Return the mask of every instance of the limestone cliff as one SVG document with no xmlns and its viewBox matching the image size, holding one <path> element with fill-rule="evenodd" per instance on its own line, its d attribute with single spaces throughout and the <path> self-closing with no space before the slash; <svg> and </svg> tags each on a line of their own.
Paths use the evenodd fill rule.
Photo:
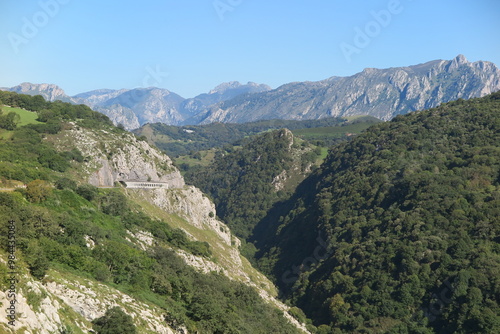
<svg viewBox="0 0 500 334">
<path fill-rule="evenodd" d="M 40 333 L 44 334 L 55 333 L 88 333 L 92 328 L 91 321 L 102 316 L 109 307 L 118 306 L 133 318 L 135 325 L 143 329 L 139 333 L 150 334 L 158 333 L 165 334 L 179 334 L 188 333 L 182 328 L 173 329 L 165 323 L 165 312 L 153 305 L 140 302 L 121 292 L 108 286 L 89 280 L 67 274 L 63 278 L 55 271 L 50 271 L 43 282 L 35 281 L 29 277 L 26 270 L 21 270 L 17 276 L 18 280 L 15 286 L 16 296 L 15 313 L 16 317 L 13 323 L 7 323 L 10 319 L 4 316 L 0 317 L 0 333 Z M 7 309 L 12 298 L 8 298 L 7 293 L 0 290 L 0 303 L 2 310 Z M 0 256 L 0 266 L 6 263 L 4 256 Z"/>
<path fill-rule="evenodd" d="M 184 187 L 184 181 L 178 170 L 174 167 L 170 158 L 149 145 L 147 142 L 138 140 L 135 136 L 127 132 L 113 133 L 103 130 L 98 132 L 76 126 L 71 122 L 63 137 L 56 142 L 59 147 L 68 149 L 72 147 L 79 149 L 86 158 L 83 170 L 84 177 L 90 184 L 100 187 L 113 187 L 115 182 L 131 180 L 140 181 L 165 182 L 172 188 L 180 188 Z"/>
<path fill-rule="evenodd" d="M 240 240 L 233 235 L 228 227 L 221 221 L 217 219 L 215 207 L 211 200 L 196 187 L 186 185 L 182 176 L 169 157 L 147 143 L 138 139 L 130 133 L 114 129 L 109 131 L 84 129 L 70 122 L 62 133 L 50 139 L 59 150 L 65 151 L 76 147 L 86 159 L 78 168 L 79 178 L 84 182 L 103 187 L 118 187 L 136 205 L 149 215 L 167 222 L 173 227 L 182 229 L 193 240 L 209 243 L 213 256 L 210 260 L 181 250 L 173 249 L 186 263 L 202 273 L 219 272 L 234 280 L 242 282 L 255 288 L 264 299 L 283 311 L 286 317 L 300 328 L 305 329 L 286 313 L 287 307 L 275 299 L 277 292 L 273 284 L 262 274 L 253 268 L 250 264 L 239 252 Z M 82 289 L 66 290 L 67 283 L 63 283 L 46 285 L 47 289 L 59 295 L 74 311 L 83 316 L 93 312 L 92 317 L 101 311 L 97 302 L 88 304 L 85 311 L 79 307 L 76 301 L 79 297 L 87 300 L 92 293 Z M 157 242 L 147 231 L 133 230 L 128 232 L 127 239 L 141 249 L 146 250 Z M 168 183 L 168 188 L 150 189 L 128 189 L 118 182 L 128 180 L 163 182 Z M 89 240 L 86 247 L 93 247 Z"/>
</svg>

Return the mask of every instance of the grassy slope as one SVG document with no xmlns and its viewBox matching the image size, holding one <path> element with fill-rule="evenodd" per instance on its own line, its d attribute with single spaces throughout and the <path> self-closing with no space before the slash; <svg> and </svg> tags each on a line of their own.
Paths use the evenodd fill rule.
<svg viewBox="0 0 500 334">
<path fill-rule="evenodd" d="M 6 114 L 10 112 L 14 112 L 18 114 L 20 117 L 20 121 L 17 126 L 21 126 L 29 124 L 38 124 L 42 123 L 36 120 L 38 116 L 35 112 L 33 112 L 26 110 L 18 108 L 3 106 L 2 109 L 4 114 Z"/>
<path fill-rule="evenodd" d="M 23 109 L 5 106 L 2 106 L 2 110 L 3 114 L 6 114 L 10 112 L 14 112 L 18 114 L 20 117 L 20 121 L 17 126 L 21 126 L 29 124 L 38 124 L 41 122 L 36 121 L 37 115 L 35 112 L 28 111 Z M 13 131 L 3 130 L 5 129 L 0 129 L 0 138 L 3 139 L 9 139 L 13 133 Z"/>
</svg>

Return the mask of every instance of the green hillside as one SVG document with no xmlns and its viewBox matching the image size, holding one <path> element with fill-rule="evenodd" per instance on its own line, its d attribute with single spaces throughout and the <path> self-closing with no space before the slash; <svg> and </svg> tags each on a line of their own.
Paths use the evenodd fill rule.
<svg viewBox="0 0 500 334">
<path fill-rule="evenodd" d="M 30 124 L 34 124 L 38 123 L 36 120 L 37 116 L 36 113 L 22 109 L 3 105 L 3 103 L 0 99 L 0 138 L 5 139 L 9 139 L 12 135 L 12 130 L 18 125 L 20 126 Z"/>
<path fill-rule="evenodd" d="M 264 133 L 248 139 L 241 146 L 228 152 L 216 154 L 213 163 L 201 167 L 189 169 L 185 179 L 211 195 L 216 205 L 218 214 L 239 237 L 247 239 L 258 221 L 263 218 L 275 202 L 285 199 L 298 183 L 303 180 L 312 166 L 321 157 L 321 149 L 294 137 L 289 130 L 284 129 Z"/>
<path fill-rule="evenodd" d="M 324 333 L 500 333 L 500 92 L 482 98 L 446 103 L 437 108 L 397 117 L 391 121 L 373 126 L 351 141 L 332 148 L 324 164 L 300 185 L 290 201 L 276 205 L 254 230 L 254 238 L 260 251 L 258 255 L 261 268 L 273 276 L 288 301 L 302 308 Z"/>
<path fill-rule="evenodd" d="M 100 189 L 86 183 L 82 176 L 85 162 L 93 159 L 63 140 L 67 138 L 75 141 L 67 131 L 80 131 L 84 129 L 94 135 L 110 157 L 121 148 L 110 146 L 109 137 L 123 144 L 133 136 L 121 129 L 114 127 L 106 116 L 91 110 L 85 106 L 59 102 L 49 103 L 35 97 L 0 91 L 0 100 L 11 106 L 36 111 L 38 121 L 24 125 L 17 123 L 9 139 L 0 139 L 0 178 L 4 184 L 27 184 L 27 187 L 0 193 L 0 231 L 9 231 L 10 221 L 15 223 L 18 266 L 27 270 L 33 278 L 46 285 L 63 277 L 77 277 L 117 289 L 133 297 L 137 301 L 163 309 L 164 322 L 174 328 L 186 328 L 191 333 L 297 333 L 297 329 L 283 317 L 283 312 L 263 300 L 255 289 L 216 271 L 205 274 L 187 265 L 177 252 L 208 261 L 221 262 L 219 245 L 193 240 L 194 233 L 186 233 L 187 228 L 177 228 L 190 225 L 177 215 L 150 208 L 151 203 L 143 203 L 144 197 L 139 193 L 119 187 L 114 189 Z M 3 261 L 0 265 L 0 286 L 4 292 L 7 288 L 8 268 Z M 9 246 L 7 233 L 0 233 L 0 255 L 6 259 Z M 43 295 L 31 294 L 27 303 L 37 310 Z M 150 236 L 153 240 L 150 247 L 141 247 L 140 235 Z M 68 323 L 64 332 L 81 332 L 77 324 Z M 26 283 L 30 278 L 22 276 L 19 285 L 22 289 L 30 291 Z M 144 327 L 137 327 L 139 333 L 152 333 Z M 61 146 L 74 148 L 61 151 Z M 134 319 L 137 325 L 142 319 Z"/>
<path fill-rule="evenodd" d="M 37 121 L 38 116 L 36 112 L 26 110 L 18 108 L 9 107 L 4 105 L 2 109 L 4 113 L 14 112 L 20 116 L 20 120 L 18 124 L 16 125 L 21 126 L 29 124 L 38 124 L 42 122 Z"/>
<path fill-rule="evenodd" d="M 336 139 L 350 137 L 359 134 L 374 124 L 381 122 L 381 121 L 373 117 L 365 116 L 359 117 L 352 117 L 340 126 L 308 128 L 293 130 L 294 135 L 300 136 L 310 141 L 325 141 L 329 143 Z"/>
<path fill-rule="evenodd" d="M 224 123 L 215 123 L 197 126 L 185 126 L 179 127 L 158 123 L 146 125 L 134 131 L 136 135 L 145 137 L 173 158 L 180 156 L 185 156 L 196 152 L 209 150 L 213 148 L 221 148 L 226 145 L 230 145 L 244 138 L 268 131 L 286 128 L 293 131 L 303 129 L 303 133 L 310 136 L 315 133 L 315 128 L 319 128 L 323 127 L 332 128 L 347 126 L 348 128 L 340 130 L 334 130 L 339 135 L 332 136 L 325 132 L 321 133 L 314 137 L 314 140 L 322 140 L 328 145 L 332 144 L 337 138 L 346 137 L 344 133 L 358 133 L 364 128 L 361 123 L 371 124 L 381 121 L 373 117 L 368 117 L 364 116 L 356 120 L 349 120 L 342 118 L 337 118 L 333 117 L 316 120 L 306 120 L 300 121 L 275 119 L 252 122 L 242 124 Z M 360 123 L 351 129 L 349 126 L 355 126 L 355 123 Z"/>
</svg>

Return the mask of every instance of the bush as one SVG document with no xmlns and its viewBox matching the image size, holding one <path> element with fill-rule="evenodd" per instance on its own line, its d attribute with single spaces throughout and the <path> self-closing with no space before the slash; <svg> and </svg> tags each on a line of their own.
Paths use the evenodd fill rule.
<svg viewBox="0 0 500 334">
<path fill-rule="evenodd" d="M 134 324 L 131 316 L 126 314 L 120 307 L 116 306 L 106 311 L 105 315 L 99 318 L 92 321 L 94 331 L 98 334 L 133 334 L 137 333 L 136 328 Z"/>
<path fill-rule="evenodd" d="M 96 197 L 98 193 L 98 189 L 94 186 L 89 184 L 83 184 L 85 185 L 78 186 L 76 189 L 76 193 L 82 197 L 89 201 L 91 201 Z"/>
<path fill-rule="evenodd" d="M 31 202 L 35 203 L 39 203 L 45 200 L 52 193 L 52 189 L 50 185 L 45 181 L 39 180 L 35 180 L 27 184 L 26 193 L 27 199 Z"/>
<path fill-rule="evenodd" d="M 118 216 L 124 213 L 127 208 L 127 200 L 125 196 L 120 192 L 112 191 L 100 199 L 102 211 L 103 213 L 115 216 Z"/>
<path fill-rule="evenodd" d="M 58 179 L 55 183 L 56 188 L 61 190 L 68 189 L 75 191 L 77 187 L 77 186 L 76 182 L 68 178 L 64 177 L 65 178 Z"/>
</svg>

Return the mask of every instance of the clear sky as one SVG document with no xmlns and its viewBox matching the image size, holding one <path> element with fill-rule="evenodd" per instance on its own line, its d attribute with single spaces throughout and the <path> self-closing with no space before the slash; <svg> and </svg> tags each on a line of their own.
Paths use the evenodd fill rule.
<svg viewBox="0 0 500 334">
<path fill-rule="evenodd" d="M 488 60 L 500 66 L 500 0 L 287 0 L 146 0 L 142 1 L 82 0 L 0 0 L 0 86 L 12 86 L 25 82 L 58 84 L 70 95 L 101 88 L 133 88 L 151 86 L 166 88 L 187 98 L 206 92 L 222 82 L 231 81 L 266 83 L 274 88 L 291 81 L 317 81 L 333 76 L 349 76 L 369 67 L 382 68 L 411 65 L 437 59 L 451 59 L 462 53 L 471 61 Z"/>
</svg>

